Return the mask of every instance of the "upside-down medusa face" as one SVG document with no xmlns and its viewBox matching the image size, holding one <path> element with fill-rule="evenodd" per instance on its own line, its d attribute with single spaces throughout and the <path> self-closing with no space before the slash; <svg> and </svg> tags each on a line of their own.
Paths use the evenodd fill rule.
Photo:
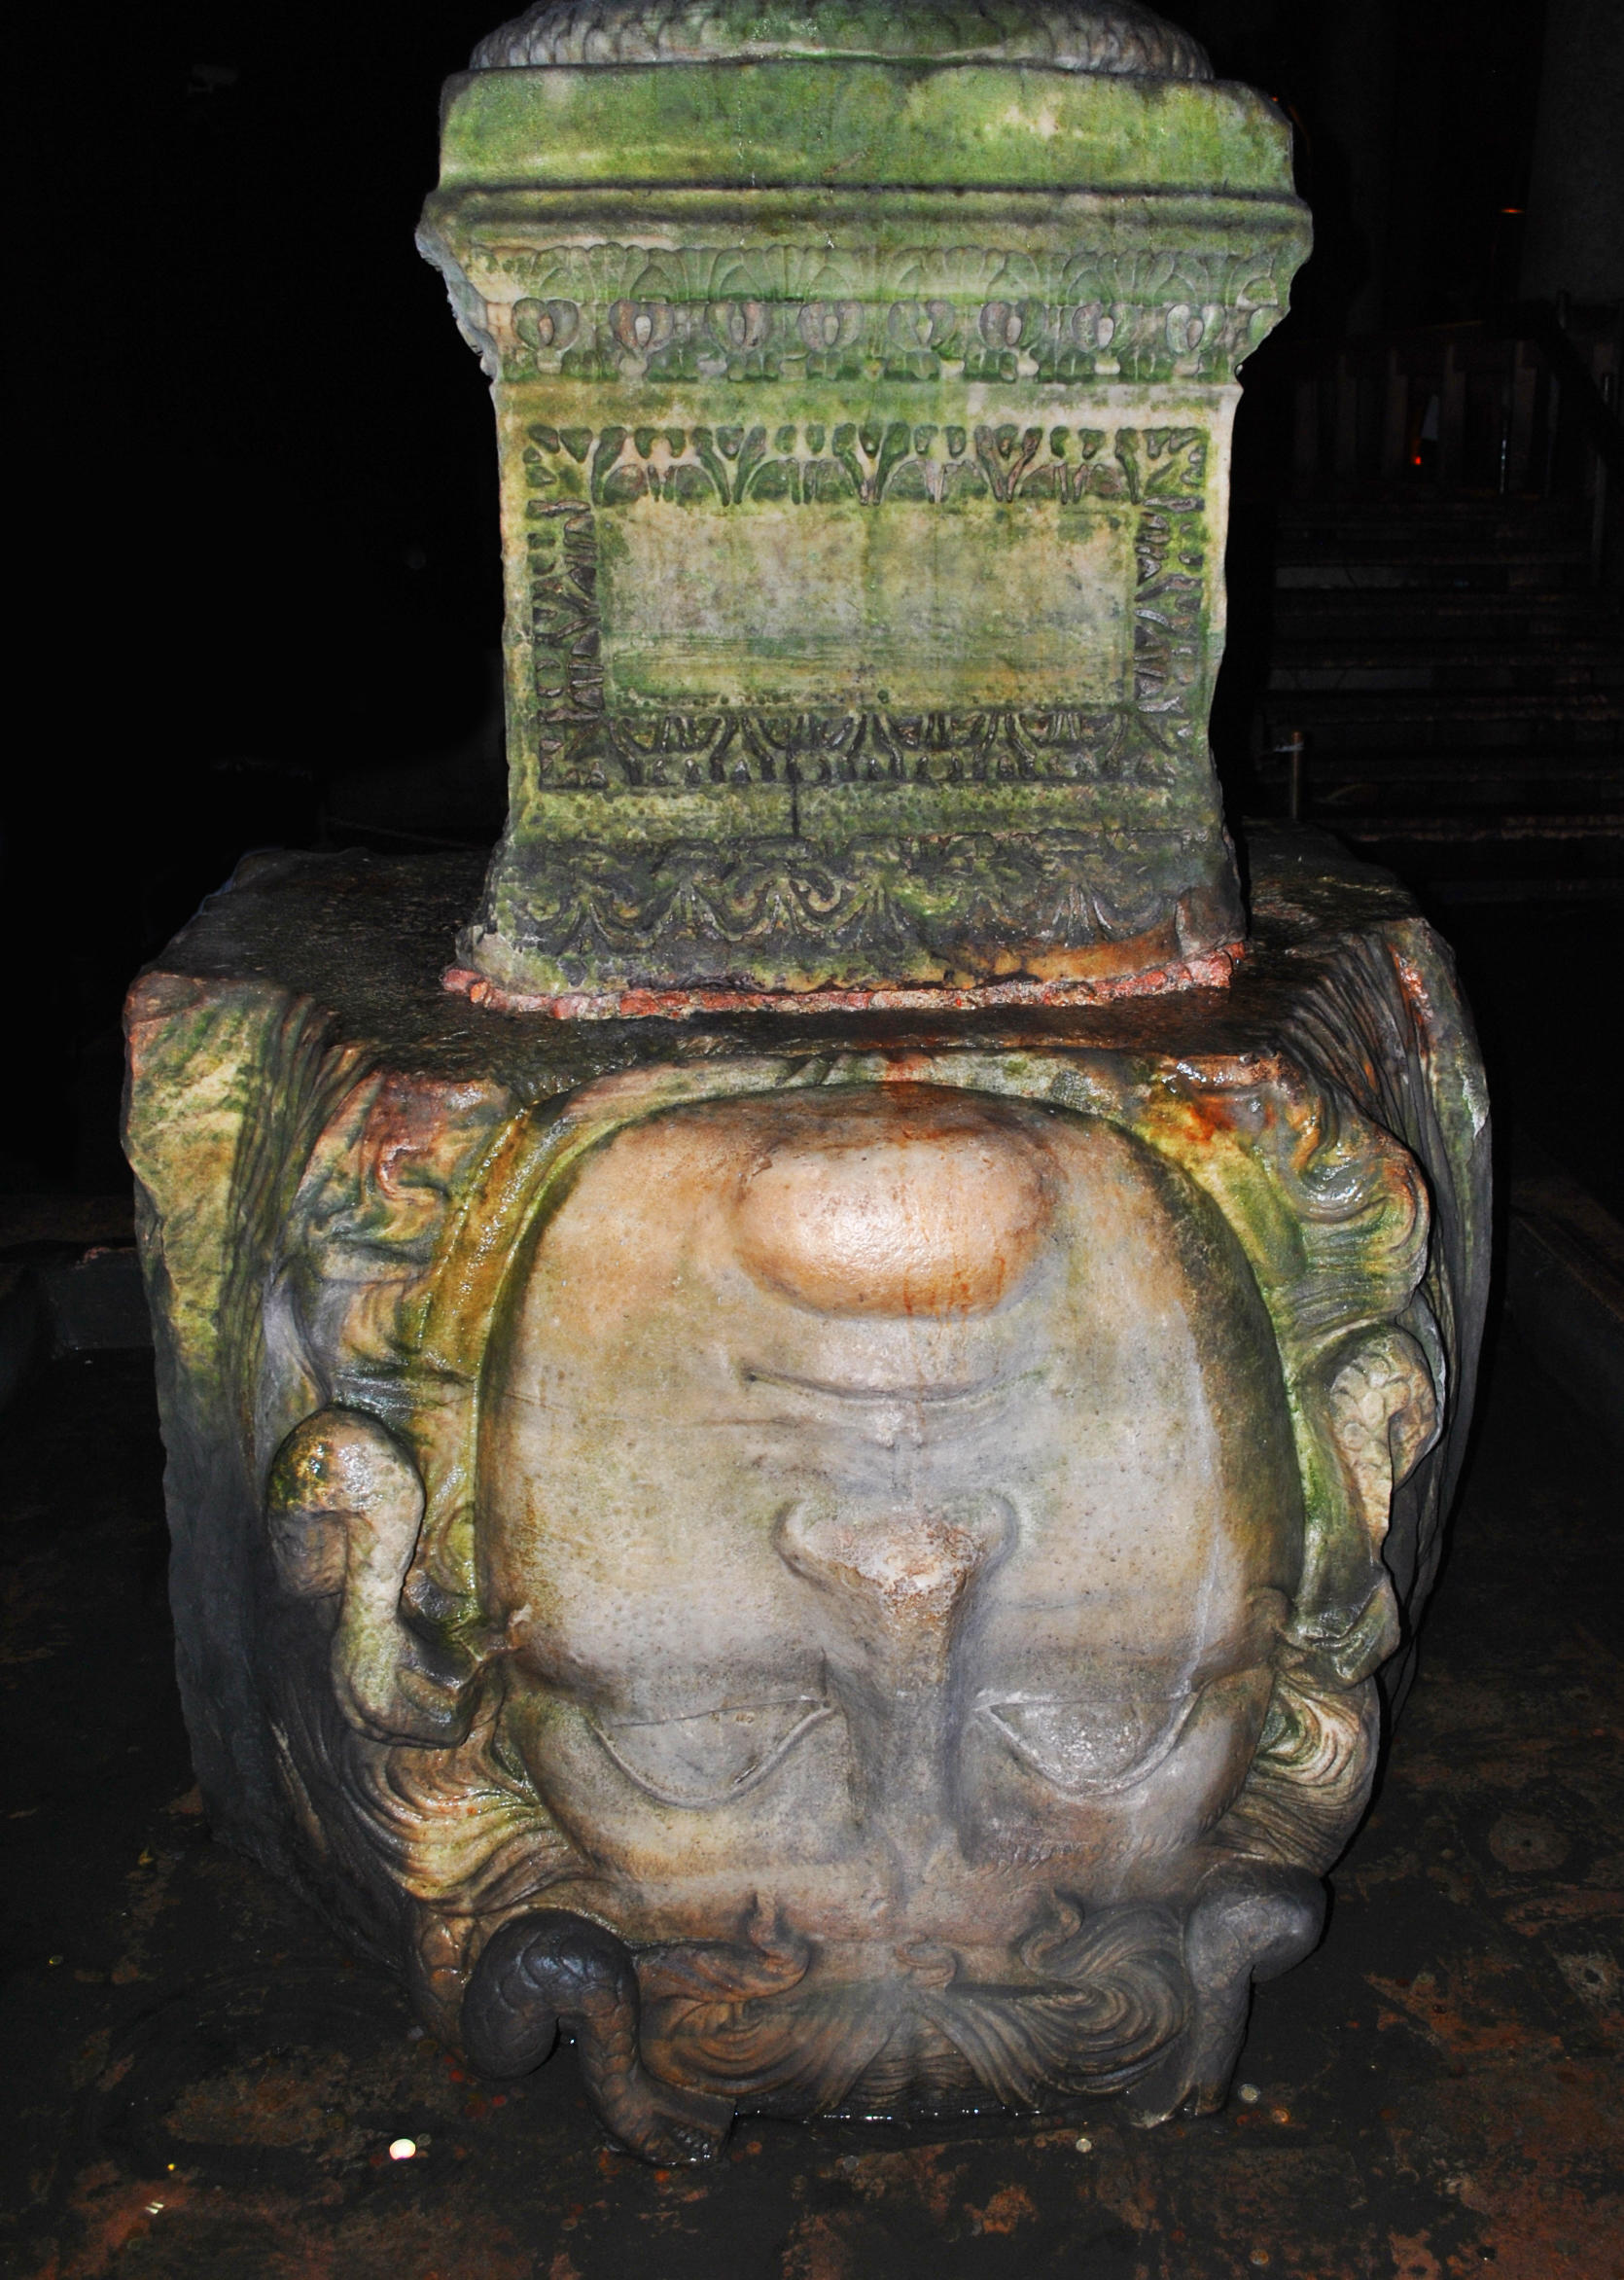
<svg viewBox="0 0 1624 2280">
<path fill-rule="evenodd" d="M 1345 1843 L 1368 1792 L 1377 1713 L 1370 1676 L 1395 1642 L 1395 1598 L 1380 1556 L 1392 1487 L 1433 1434 L 1432 1383 L 1417 1340 L 1394 1319 L 1413 1299 L 1426 1246 L 1425 1198 L 1402 1150 L 1264 1079 L 1205 1109 L 1167 1108 L 1158 1147 L 1127 1119 L 953 1087 L 889 1082 L 724 1093 L 520 1136 L 498 1217 L 459 1222 L 501 1284 L 463 1338 L 477 1372 L 450 1381 L 414 1362 L 415 1454 L 364 1404 L 308 1414 L 271 1468 L 270 1537 L 285 1589 L 335 1611 L 288 1637 L 326 1640 L 331 1694 L 282 1664 L 284 1774 L 307 1831 L 409 1902 L 410 1967 L 426 2017 L 496 2072 L 537 2062 L 570 1987 L 594 1986 L 602 2014 L 577 2033 L 599 2112 L 654 2159 L 686 2129 L 714 2141 L 717 2110 L 900 2112 L 1134 2084 L 1149 2117 L 1221 2096 L 1253 1975 L 1283 1968 L 1313 1942 L 1323 1905 L 1317 1878 Z M 454 1292 L 491 1283 L 441 1265 L 429 1276 Z"/>
<path fill-rule="evenodd" d="M 692 1106 L 631 1125 L 591 1155 L 541 1230 L 495 1346 L 480 1446 L 481 1601 L 508 1640 L 506 1728 L 542 1800 L 583 1863 L 568 1897 L 639 1941 L 727 1935 L 762 1906 L 860 1978 L 892 1969 L 897 1949 L 940 1942 L 997 1976 L 1059 1889 L 1105 1900 L 1173 1890 L 1245 1780 L 1269 1703 L 1275 1645 L 1300 1568 L 1300 1500 L 1275 1342 L 1243 1255 L 1213 1205 L 1141 1143 L 1100 1120 L 908 1087 Z"/>
</svg>

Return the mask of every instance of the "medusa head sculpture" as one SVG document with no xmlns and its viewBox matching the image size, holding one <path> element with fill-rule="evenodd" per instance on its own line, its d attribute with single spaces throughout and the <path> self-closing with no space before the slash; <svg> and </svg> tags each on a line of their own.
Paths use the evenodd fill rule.
<svg viewBox="0 0 1624 2280">
<path fill-rule="evenodd" d="M 497 1117 L 398 1080 L 363 1081 L 311 1158 L 271 1292 L 262 1382 L 269 1679 L 282 1784 L 338 1905 L 401 1958 L 426 2023 L 491 2075 L 534 2068 L 570 2026 L 596 2108 L 625 2144 L 660 2162 L 706 2156 L 739 2111 L 785 2116 L 951 2113 L 1122 2088 L 1145 2122 L 1222 2099 L 1254 1979 L 1289 1967 L 1318 1939 L 1325 1871 L 1364 1809 L 1379 1730 L 1375 1674 L 1400 1637 L 1383 1538 L 1437 1430 L 1443 1349 L 1422 1285 L 1429 1217 L 1420 1170 L 1396 1141 L 1276 1061 L 1166 1082 L 1105 1054 L 1046 1067 L 960 1055 L 927 1064 L 743 1062 L 605 1080 L 556 1114 Z"/>
</svg>

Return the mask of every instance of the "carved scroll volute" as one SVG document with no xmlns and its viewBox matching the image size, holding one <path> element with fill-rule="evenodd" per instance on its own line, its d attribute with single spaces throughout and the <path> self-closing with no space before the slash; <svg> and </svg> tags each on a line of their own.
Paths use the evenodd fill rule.
<svg viewBox="0 0 1624 2280">
<path fill-rule="evenodd" d="M 425 1502 L 422 1480 L 408 1451 L 374 1417 L 358 1410 L 330 1407 L 307 1419 L 289 1436 L 273 1461 L 266 1493 L 267 1534 L 272 1560 L 283 1588 L 300 1598 L 338 1602 L 332 1645 L 332 1672 L 336 1700 L 348 1724 L 374 1741 L 451 1745 L 465 1736 L 472 1708 L 468 1684 L 478 1664 L 464 1649 L 431 1646 L 405 1621 L 401 1597 L 420 1535 Z"/>
</svg>

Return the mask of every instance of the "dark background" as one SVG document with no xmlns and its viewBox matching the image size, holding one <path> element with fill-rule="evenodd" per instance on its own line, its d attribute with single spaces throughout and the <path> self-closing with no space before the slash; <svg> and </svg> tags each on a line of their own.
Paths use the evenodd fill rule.
<svg viewBox="0 0 1624 2280">
<path fill-rule="evenodd" d="M 477 841 L 499 827 L 502 796 L 494 690 L 500 617 L 493 439 L 484 384 L 411 237 L 418 204 L 436 174 L 437 88 L 501 13 L 491 0 L 424 0 L 383 11 L 296 0 L 114 8 L 103 3 L 54 16 L 11 105 L 12 303 L 22 385 L 9 430 L 19 731 L 5 777 L 4 896 L 12 1046 L 23 1105 L 0 1143 L 0 1187 L 116 1189 L 120 1000 L 126 982 L 252 845 Z M 1294 340 L 1481 315 L 1528 285 L 1527 223 L 1542 96 L 1614 0 L 1178 0 L 1169 11 L 1208 43 L 1219 73 L 1253 81 L 1290 112 L 1319 240 L 1287 324 L 1249 368 L 1236 480 L 1254 495 L 1287 479 L 1289 401 L 1281 382 Z M 1232 776 L 1249 696 L 1232 676 L 1219 710 L 1219 760 Z"/>
</svg>

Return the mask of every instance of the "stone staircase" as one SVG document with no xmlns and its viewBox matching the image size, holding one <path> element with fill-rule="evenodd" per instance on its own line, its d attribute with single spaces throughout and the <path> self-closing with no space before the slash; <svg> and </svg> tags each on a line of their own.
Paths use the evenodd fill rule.
<svg viewBox="0 0 1624 2280">
<path fill-rule="evenodd" d="M 1254 733 L 1261 795 L 1277 810 L 1290 805 L 1293 771 L 1300 814 L 1338 833 L 1359 854 L 1393 867 L 1419 884 L 1532 891 L 1543 882 L 1579 892 L 1624 890 L 1624 616 L 1619 589 L 1593 583 L 1593 517 L 1588 504 L 1501 496 L 1389 496 L 1283 502 L 1277 511 L 1266 681 Z"/>
</svg>

